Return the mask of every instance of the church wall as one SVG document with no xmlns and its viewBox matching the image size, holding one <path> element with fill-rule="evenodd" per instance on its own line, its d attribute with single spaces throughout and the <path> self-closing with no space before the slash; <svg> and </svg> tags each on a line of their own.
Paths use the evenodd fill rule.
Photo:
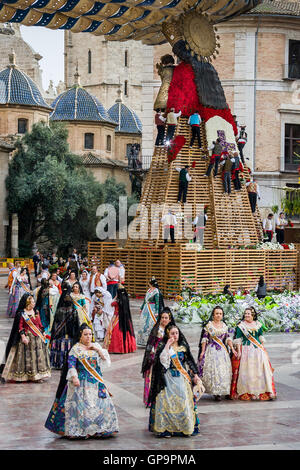
<svg viewBox="0 0 300 470">
<path fill-rule="evenodd" d="M 73 79 L 77 62 L 82 85 L 89 92 L 95 95 L 102 103 L 107 108 L 111 107 L 114 103 L 117 97 L 117 91 L 121 82 L 123 95 L 123 102 L 130 107 L 140 115 L 142 110 L 142 81 L 141 77 L 142 73 L 143 55 L 145 48 L 150 47 L 144 45 L 139 41 L 128 41 L 124 42 L 112 41 L 108 41 L 102 37 L 90 35 L 83 33 L 77 33 L 65 32 L 65 80 L 68 87 L 73 86 Z M 89 49 L 91 52 L 91 74 L 88 70 L 88 55 Z M 128 97 L 124 92 L 124 85 L 126 79 L 128 83 Z M 128 56 L 128 66 L 125 66 L 125 51 L 127 51 Z"/>
<path fill-rule="evenodd" d="M 104 167 L 103 166 L 99 167 L 95 166 L 86 166 L 88 167 L 86 168 L 91 170 L 96 180 L 101 184 L 105 182 L 107 178 L 109 178 L 114 177 L 118 183 L 124 183 L 126 187 L 126 191 L 129 196 L 131 193 L 131 184 L 129 176 L 129 174 L 125 169 Z"/>
<path fill-rule="evenodd" d="M 91 151 L 96 155 L 103 156 L 107 158 L 115 158 L 115 136 L 114 129 L 112 126 L 94 123 L 87 123 L 77 122 L 66 122 L 66 126 L 68 130 L 68 141 L 70 146 L 70 150 L 77 154 L 82 154 Z M 94 149 L 86 149 L 84 146 L 84 133 L 94 133 Z M 109 134 L 111 137 L 111 151 L 106 151 L 106 139 Z"/>
<path fill-rule="evenodd" d="M 16 55 L 16 63 L 19 69 L 27 74 L 37 85 L 42 93 L 43 95 L 42 80 L 42 72 L 39 65 L 39 61 L 43 57 L 34 51 L 24 40 L 21 35 L 19 25 L 14 24 L 13 27 L 15 34 L 14 35 L 2 34 L 0 32 L 0 71 L 7 67 L 8 63 L 8 55 L 13 49 Z"/>
<path fill-rule="evenodd" d="M 132 134 L 124 134 L 116 133 L 115 136 L 115 157 L 117 160 L 121 160 L 127 162 L 127 145 L 130 144 L 137 143 L 141 144 L 142 139 L 141 136 L 139 136 Z"/>
<path fill-rule="evenodd" d="M 9 223 L 8 215 L 6 207 L 6 192 L 5 181 L 8 174 L 8 170 L 9 154 L 14 149 L 10 149 L 0 143 L 0 256 L 5 257 L 6 255 L 5 251 L 6 247 L 6 235 L 7 227 Z"/>
<path fill-rule="evenodd" d="M 31 130 L 33 124 L 40 121 L 49 122 L 49 111 L 36 110 L 28 108 L 21 106 L 8 107 L 4 106 L 2 108 L 0 105 L 0 135 L 9 135 L 18 133 L 18 119 L 28 119 L 28 129 Z"/>
</svg>

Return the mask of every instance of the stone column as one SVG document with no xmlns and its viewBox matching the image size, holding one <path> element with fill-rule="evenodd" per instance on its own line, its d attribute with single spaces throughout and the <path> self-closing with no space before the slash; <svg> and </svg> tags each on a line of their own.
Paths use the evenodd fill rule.
<svg viewBox="0 0 300 470">
<path fill-rule="evenodd" d="M 15 212 L 15 214 L 12 214 L 12 223 L 11 242 L 11 256 L 14 258 L 19 257 L 18 237 L 18 216 Z"/>
<path fill-rule="evenodd" d="M 9 224 L 9 220 L 6 207 L 6 198 L 7 194 L 5 185 L 5 181 L 8 174 L 8 168 L 9 154 L 14 148 L 13 146 L 3 141 L 0 141 L 0 256 L 6 257 L 6 243 L 7 227 Z"/>
<path fill-rule="evenodd" d="M 149 158 L 153 155 L 153 128 L 154 124 L 153 111 L 153 46 L 148 46 L 144 52 L 143 63 L 142 86 L 142 123 L 143 127 L 142 136 L 142 155 L 143 159 L 147 157 L 147 163 Z"/>
</svg>

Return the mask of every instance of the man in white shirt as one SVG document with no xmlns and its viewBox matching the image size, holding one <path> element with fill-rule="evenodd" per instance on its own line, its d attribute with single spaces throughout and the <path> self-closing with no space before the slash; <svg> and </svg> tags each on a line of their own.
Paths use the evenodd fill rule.
<svg viewBox="0 0 300 470">
<path fill-rule="evenodd" d="M 263 221 L 263 230 L 268 242 L 271 242 L 273 237 L 273 217 L 274 217 L 272 213 L 269 213 L 267 217 Z"/>
<path fill-rule="evenodd" d="M 123 264 L 122 264 L 120 260 L 116 260 L 115 262 L 115 266 L 119 268 L 119 273 L 120 283 L 123 284 L 124 284 L 125 280 L 125 268 Z"/>
<path fill-rule="evenodd" d="M 177 220 L 173 210 L 169 210 L 167 214 L 162 217 L 162 222 L 164 229 L 164 243 L 168 243 L 168 241 L 169 235 L 172 243 L 175 243 L 175 227 L 177 224 Z"/>
</svg>

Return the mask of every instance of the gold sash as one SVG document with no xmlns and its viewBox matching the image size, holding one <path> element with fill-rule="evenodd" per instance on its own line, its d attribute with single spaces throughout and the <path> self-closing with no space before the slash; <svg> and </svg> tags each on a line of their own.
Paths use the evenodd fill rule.
<svg viewBox="0 0 300 470">
<path fill-rule="evenodd" d="M 38 328 L 32 321 L 28 315 L 28 314 L 24 312 L 22 315 L 22 316 L 31 330 L 38 335 L 43 342 L 46 343 L 46 340 L 44 336 Z"/>
<path fill-rule="evenodd" d="M 190 385 L 192 385 L 192 381 L 188 373 L 184 368 L 181 363 L 178 357 L 177 353 L 171 356 L 171 358 L 172 362 L 176 369 L 180 372 Z"/>
<path fill-rule="evenodd" d="M 151 308 L 150 304 L 149 303 L 145 304 L 147 305 L 148 311 L 152 320 L 155 325 L 157 320 L 157 319 Z"/>
<path fill-rule="evenodd" d="M 224 341 L 222 341 L 213 333 L 213 329 L 211 328 L 209 328 L 207 329 L 210 335 L 213 340 L 214 341 L 225 350 L 227 354 L 229 354 L 227 349 L 223 342 Z"/>
<path fill-rule="evenodd" d="M 89 363 L 83 355 L 77 355 L 78 359 L 90 375 L 91 375 L 99 382 L 104 385 L 104 387 L 107 391 L 110 396 L 112 396 L 112 395 L 106 387 L 102 377 L 100 375 Z"/>
<path fill-rule="evenodd" d="M 22 287 L 26 292 L 31 293 L 31 290 L 23 283 L 25 282 L 20 282 L 20 283 Z"/>
<path fill-rule="evenodd" d="M 239 324 L 241 325 L 238 325 L 242 332 L 245 336 L 251 343 L 259 348 L 263 351 L 266 352 L 264 348 L 261 343 L 258 342 L 244 326 L 245 325 Z"/>
</svg>

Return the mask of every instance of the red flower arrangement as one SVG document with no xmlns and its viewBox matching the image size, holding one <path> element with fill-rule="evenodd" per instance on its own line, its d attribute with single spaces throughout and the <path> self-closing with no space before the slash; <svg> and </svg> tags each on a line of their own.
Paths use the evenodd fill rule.
<svg viewBox="0 0 300 470">
<path fill-rule="evenodd" d="M 195 77 L 192 65 L 182 62 L 174 68 L 173 75 L 168 94 L 167 111 L 174 107 L 177 113 L 180 109 L 183 116 L 189 116 L 197 111 L 205 122 L 206 121 L 215 116 L 219 116 L 225 120 L 233 126 L 234 135 L 238 135 L 238 131 L 229 107 L 225 109 L 216 109 L 203 106 L 199 101 L 195 81 Z"/>
<path fill-rule="evenodd" d="M 175 160 L 178 154 L 182 148 L 185 144 L 186 140 L 184 136 L 180 135 L 178 135 L 173 139 L 171 140 L 170 145 L 168 148 L 167 156 L 168 158 L 168 163 L 171 163 L 171 161 Z"/>
</svg>

